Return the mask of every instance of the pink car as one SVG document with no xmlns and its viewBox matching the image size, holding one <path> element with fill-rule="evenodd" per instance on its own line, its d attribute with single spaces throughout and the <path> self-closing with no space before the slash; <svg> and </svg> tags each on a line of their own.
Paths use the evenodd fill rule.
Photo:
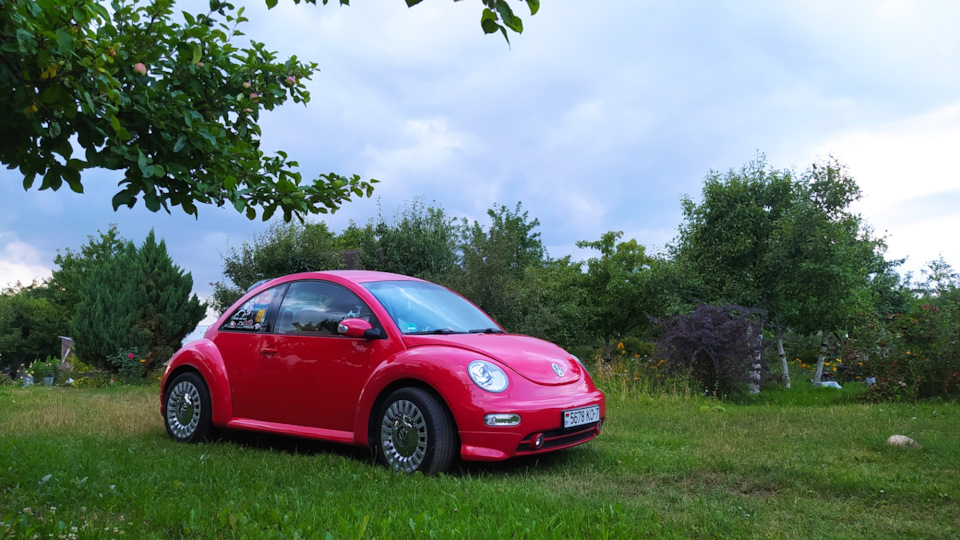
<svg viewBox="0 0 960 540">
<path fill-rule="evenodd" d="M 563 449 L 589 441 L 599 435 L 605 415 L 605 399 L 581 362 L 558 346 L 532 337 L 505 333 L 497 323 L 466 299 L 439 285 L 406 276 L 368 271 L 332 271 L 295 274 L 270 280 L 251 289 L 206 331 L 204 338 L 186 345 L 172 357 L 161 382 L 161 411 L 169 435 L 177 441 L 194 442 L 207 436 L 214 427 L 283 434 L 374 448 L 384 466 L 404 471 L 434 474 L 447 470 L 455 460 L 494 461 Z"/>
</svg>

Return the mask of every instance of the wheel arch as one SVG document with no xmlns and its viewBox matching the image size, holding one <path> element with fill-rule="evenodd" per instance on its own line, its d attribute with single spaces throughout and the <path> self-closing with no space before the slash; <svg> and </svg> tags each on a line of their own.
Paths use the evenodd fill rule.
<svg viewBox="0 0 960 540">
<path fill-rule="evenodd" d="M 455 445 L 459 448 L 459 430 L 456 418 L 446 400 L 440 392 L 425 381 L 414 378 L 404 378 L 393 381 L 382 389 L 378 394 L 367 416 L 366 446 L 372 449 L 376 447 L 378 423 L 377 418 L 382 407 L 386 400 L 393 392 L 402 388 L 418 388 L 430 394 L 439 404 L 453 427 L 453 432 L 456 439 Z"/>
<path fill-rule="evenodd" d="M 190 372 L 196 373 L 207 387 L 211 403 L 211 418 L 213 426 L 222 427 L 232 418 L 232 403 L 226 371 L 218 351 L 212 342 L 202 339 L 189 345 L 180 351 L 171 359 L 169 371 L 164 375 L 162 391 L 161 412 L 165 412 L 165 401 L 172 383 L 176 377 L 183 373 Z"/>
</svg>

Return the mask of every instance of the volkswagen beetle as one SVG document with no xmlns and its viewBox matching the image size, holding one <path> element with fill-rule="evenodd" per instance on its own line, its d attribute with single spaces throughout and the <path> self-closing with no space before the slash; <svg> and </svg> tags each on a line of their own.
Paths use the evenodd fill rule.
<svg viewBox="0 0 960 540">
<path fill-rule="evenodd" d="M 371 271 L 332 271 L 292 274 L 256 285 L 210 326 L 203 338 L 187 344 L 172 357 L 161 380 L 161 412 L 169 437 L 186 443 L 201 440 L 215 427 L 290 435 L 372 448 L 385 466 L 402 471 L 434 474 L 447 470 L 456 458 L 471 461 L 495 461 L 569 448 L 597 437 L 605 417 L 605 399 L 579 360 L 552 343 L 528 336 L 508 334 L 478 307 L 446 288 L 417 278 Z"/>
</svg>

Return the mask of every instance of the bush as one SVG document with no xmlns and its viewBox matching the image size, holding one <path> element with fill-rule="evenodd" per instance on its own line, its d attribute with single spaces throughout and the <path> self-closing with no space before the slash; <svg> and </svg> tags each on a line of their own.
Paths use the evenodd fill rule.
<svg viewBox="0 0 960 540">
<path fill-rule="evenodd" d="M 145 367 L 148 362 L 148 358 L 142 352 L 141 348 L 131 347 L 118 349 L 115 354 L 108 356 L 107 360 L 112 365 L 117 367 L 120 378 L 125 382 L 129 384 L 138 384 L 142 382 L 145 372 Z"/>
<path fill-rule="evenodd" d="M 27 371 L 34 377 L 35 381 L 39 383 L 42 378 L 49 377 L 56 377 L 57 373 L 57 367 L 58 361 L 51 356 L 47 356 L 45 360 L 35 359 L 30 365 Z"/>
<path fill-rule="evenodd" d="M 705 391 L 717 396 L 741 393 L 745 384 L 749 381 L 748 372 L 752 363 L 763 351 L 763 342 L 760 338 L 763 326 L 762 311 L 733 305 L 722 306 L 700 305 L 693 313 L 674 317 L 656 322 L 661 328 L 661 336 L 657 344 L 657 356 L 656 365 L 671 375 L 686 375 L 700 384 Z"/>
</svg>

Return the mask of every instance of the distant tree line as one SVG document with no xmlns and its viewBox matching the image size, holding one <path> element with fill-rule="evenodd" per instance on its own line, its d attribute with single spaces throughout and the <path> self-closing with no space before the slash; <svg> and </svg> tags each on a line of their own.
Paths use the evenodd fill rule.
<svg viewBox="0 0 960 540">
<path fill-rule="evenodd" d="M 802 173 L 774 169 L 761 156 L 739 169 L 707 174 L 699 202 L 688 196 L 682 200 L 684 216 L 677 238 L 661 253 L 649 253 L 641 243 L 614 230 L 576 244 L 597 254 L 583 261 L 550 257 L 541 243 L 539 221 L 521 207 L 493 206 L 484 223 L 450 217 L 443 208 L 417 200 L 407 203 L 391 220 L 381 215 L 362 226 L 354 223 L 338 234 L 321 223 L 278 224 L 223 255 L 225 281 L 215 283 L 214 306 L 223 312 L 255 281 L 297 271 L 344 268 L 349 253 L 353 267 L 412 275 L 444 284 L 466 296 L 512 332 L 534 335 L 557 343 L 581 357 L 611 361 L 632 359 L 629 372 L 664 361 L 663 373 L 693 375 L 709 391 L 724 393 L 744 388 L 751 357 L 760 354 L 764 375 L 790 385 L 789 360 L 809 353 L 810 341 L 816 335 L 814 382 L 836 377 L 862 378 L 881 371 L 879 366 L 897 354 L 891 343 L 904 344 L 909 334 L 894 327 L 919 306 L 937 304 L 937 325 L 940 364 L 918 379 L 898 375 L 893 382 L 907 397 L 957 393 L 958 350 L 947 351 L 960 325 L 956 276 L 941 260 L 938 280 L 914 284 L 896 272 L 902 262 L 885 258 L 886 245 L 850 207 L 862 194 L 844 166 L 833 158 L 815 163 Z M 934 389 L 933 372 L 944 382 Z M 841 355 L 842 371 L 833 372 Z"/>
</svg>

